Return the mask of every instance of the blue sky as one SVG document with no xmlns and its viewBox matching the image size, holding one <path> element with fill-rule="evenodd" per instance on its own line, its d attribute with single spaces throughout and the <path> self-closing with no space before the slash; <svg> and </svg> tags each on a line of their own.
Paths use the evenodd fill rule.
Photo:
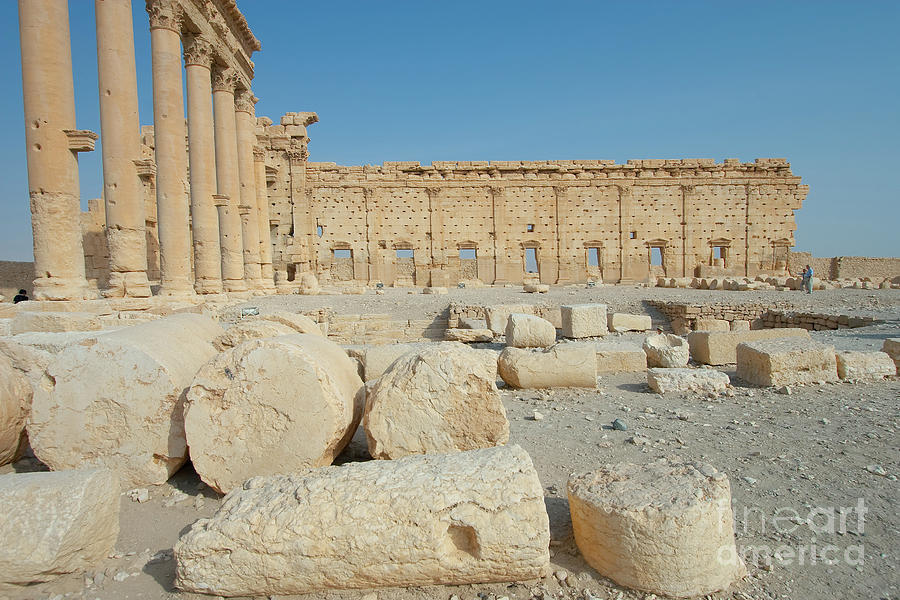
<svg viewBox="0 0 900 600">
<path fill-rule="evenodd" d="M 900 256 L 897 234 L 900 210 L 900 2 L 759 1 L 752 3 L 718 2 L 567 2 L 497 1 L 414 2 L 238 0 L 263 48 L 255 54 L 257 113 L 276 119 L 286 111 L 317 111 L 321 122 L 310 127 L 311 160 L 374 165 L 386 160 L 521 160 L 665 158 L 730 158 L 785 157 L 812 190 L 798 214 L 797 248 L 823 256 L 846 255 Z M 0 260 L 31 260 L 16 2 L 5 0 L 0 3 L 0 50 L 7 59 L 0 67 L 9 92 L 0 97 L 0 210 Z M 78 127 L 99 131 L 95 36 L 92 0 L 69 0 Z M 133 0 L 141 123 L 152 124 L 149 31 L 142 0 Z M 81 156 L 82 203 L 101 194 L 100 150 Z"/>
</svg>

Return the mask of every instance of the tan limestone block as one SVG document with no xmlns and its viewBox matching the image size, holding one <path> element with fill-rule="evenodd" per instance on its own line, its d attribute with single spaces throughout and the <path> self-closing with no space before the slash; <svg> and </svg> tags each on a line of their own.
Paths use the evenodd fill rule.
<svg viewBox="0 0 900 600">
<path fill-rule="evenodd" d="M 890 356 L 884 352 L 840 352 L 836 354 L 838 376 L 842 379 L 878 379 L 896 374 L 896 367 Z"/>
<path fill-rule="evenodd" d="M 454 341 L 466 343 L 479 342 L 492 342 L 494 335 L 490 329 L 468 329 L 452 328 L 445 331 L 444 339 L 448 341 Z"/>
<path fill-rule="evenodd" d="M 622 313 L 612 313 L 608 315 L 608 327 L 609 331 L 617 332 L 638 331 L 646 331 L 652 328 L 651 316 L 647 315 L 637 315 Z"/>
<path fill-rule="evenodd" d="M 673 334 L 655 334 L 647 337 L 643 343 L 642 347 L 647 356 L 648 367 L 675 368 L 686 367 L 690 358 L 689 346 L 685 339 Z"/>
<path fill-rule="evenodd" d="M 364 381 L 370 381 L 379 377 L 398 359 L 408 353 L 419 351 L 426 346 L 422 343 L 401 343 L 399 344 L 391 344 L 366 346 L 351 354 L 359 359 L 363 366 L 365 374 Z"/>
<path fill-rule="evenodd" d="M 187 394 L 184 409 L 184 426 L 193 465 L 204 482 L 220 492 L 227 492 L 254 476 L 294 472 L 306 468 L 330 465 L 350 440 L 361 418 L 364 399 L 363 384 L 357 373 L 356 365 L 339 346 L 317 335 L 294 334 L 276 338 L 251 340 L 216 356 L 197 373 Z"/>
<path fill-rule="evenodd" d="M 259 318 L 266 321 L 276 322 L 294 329 L 297 333 L 325 336 L 317 323 L 305 315 L 297 313 L 291 313 L 280 311 L 262 314 Z"/>
<path fill-rule="evenodd" d="M 646 354 L 642 348 L 636 344 L 620 342 L 599 342 L 594 344 L 597 360 L 597 374 L 632 372 L 640 372 L 647 370 L 647 359 Z"/>
<path fill-rule="evenodd" d="M 337 588 L 363 589 L 374 587 L 480 583 L 531 580 L 549 574 L 549 523 L 541 485 L 528 454 L 516 445 L 445 455 L 410 456 L 393 461 L 372 461 L 318 469 L 292 475 L 254 478 L 228 495 L 219 511 L 209 519 L 199 519 L 175 545 L 176 585 L 181 590 L 228 596 L 302 594 Z"/>
<path fill-rule="evenodd" d="M 603 304 L 582 304 L 580 305 L 564 305 L 560 307 L 561 313 L 562 337 L 573 338 L 597 337 L 608 334 L 607 305 Z"/>
<path fill-rule="evenodd" d="M 485 308 L 485 316 L 488 328 L 492 330 L 495 334 L 504 335 L 509 316 L 514 313 L 531 314 L 535 314 L 535 306 L 522 304 L 520 305 L 498 305 Z"/>
<path fill-rule="evenodd" d="M 508 346 L 501 352 L 498 363 L 500 376 L 508 385 L 517 388 L 585 387 L 596 388 L 596 357 L 594 349 L 584 344 L 557 344 L 544 350 L 521 349 Z"/>
<path fill-rule="evenodd" d="M 523 291 L 526 293 L 548 293 L 551 287 L 547 284 L 541 284 L 531 283 L 523 286 Z"/>
<path fill-rule="evenodd" d="M 553 345 L 556 341 L 556 330 L 552 323 L 537 316 L 518 313 L 514 313 L 509 316 L 505 332 L 507 346 L 523 348 L 541 348 Z"/>
<path fill-rule="evenodd" d="M 31 386 L 22 374 L 14 368 L 10 361 L 0 354 L 0 466 L 12 462 L 19 458 L 24 450 L 28 440 L 25 435 L 25 422 L 30 408 L 32 393 Z"/>
<path fill-rule="evenodd" d="M 715 319 L 697 318 L 695 324 L 695 330 L 700 331 L 709 331 L 724 332 L 731 331 L 731 325 L 729 321 L 721 319 Z"/>
<path fill-rule="evenodd" d="M 448 290 L 446 287 L 442 287 L 438 286 L 438 287 L 424 287 L 422 293 L 428 295 L 444 295 L 448 294 Z"/>
<path fill-rule="evenodd" d="M 180 314 L 116 331 L 103 333 L 64 348 L 47 366 L 43 384 L 34 388 L 31 417 L 27 426 L 29 440 L 36 456 L 54 470 L 88 467 L 106 467 L 117 472 L 123 485 L 132 486 L 163 483 L 184 463 L 187 454 L 182 417 L 183 395 L 201 366 L 217 353 L 211 342 L 222 333 L 221 327 L 209 317 L 192 314 Z"/>
<path fill-rule="evenodd" d="M 889 338 L 884 340 L 882 348 L 882 352 L 886 353 L 891 357 L 894 362 L 898 372 L 900 372 L 900 338 Z"/>
<path fill-rule="evenodd" d="M 736 349 L 739 343 L 754 341 L 794 337 L 810 339 L 808 331 L 800 328 L 777 328 L 740 331 L 722 332 L 698 331 L 690 333 L 687 338 L 690 349 L 691 358 L 696 362 L 703 364 L 718 365 L 732 364 L 736 363 Z"/>
<path fill-rule="evenodd" d="M 746 320 L 734 320 L 730 322 L 730 330 L 735 332 L 744 331 L 750 331 L 751 328 L 750 321 Z"/>
<path fill-rule="evenodd" d="M 297 330 L 292 326 L 271 320 L 257 319 L 251 319 L 241 321 L 232 325 L 221 335 L 216 338 L 213 342 L 214 347 L 220 352 L 238 345 L 246 341 L 263 338 L 273 338 L 278 336 L 296 334 Z"/>
<path fill-rule="evenodd" d="M 0 476 L 0 506 L 4 507 L 0 520 L 0 568 L 0 582 L 23 585 L 50 580 L 61 574 L 87 569 L 99 564 L 113 551 L 119 530 L 120 485 L 115 475 L 107 470 L 86 469 L 53 472 L 13 473 Z"/>
<path fill-rule="evenodd" d="M 400 358 L 372 385 L 367 395 L 363 424 L 368 439 L 369 451 L 374 458 L 392 459 L 412 454 L 456 452 L 505 444 L 509 438 L 509 426 L 496 384 L 496 359 L 483 351 L 474 350 L 455 341 L 435 345 Z"/>
<path fill-rule="evenodd" d="M 605 466 L 593 472 L 569 477 L 568 495 L 576 544 L 584 559 L 602 575 L 623 586 L 647 592 L 679 598 L 699 596 L 724 590 L 746 575 L 746 570 L 736 551 L 730 488 L 728 477 L 707 464 L 660 461 L 645 465 L 623 463 Z"/>
<path fill-rule="evenodd" d="M 793 337 L 740 343 L 737 348 L 737 377 L 750 384 L 762 386 L 777 386 L 834 381 L 838 380 L 834 347 L 801 337 Z"/>
<path fill-rule="evenodd" d="M 725 391 L 730 382 L 729 377 L 725 373 L 712 369 L 666 368 L 652 368 L 647 371 L 647 381 L 650 388 L 657 393 L 664 394 L 670 392 L 694 392 L 721 393 Z"/>
<path fill-rule="evenodd" d="M 12 335 L 29 332 L 57 332 L 80 331 L 93 331 L 100 330 L 102 326 L 98 315 L 84 312 L 30 312 L 24 311 L 16 314 L 9 326 Z"/>
<path fill-rule="evenodd" d="M 302 295 L 316 295 L 320 293 L 320 288 L 318 280 L 314 274 L 310 273 L 303 273 L 300 278 L 299 289 L 299 293 Z"/>
</svg>

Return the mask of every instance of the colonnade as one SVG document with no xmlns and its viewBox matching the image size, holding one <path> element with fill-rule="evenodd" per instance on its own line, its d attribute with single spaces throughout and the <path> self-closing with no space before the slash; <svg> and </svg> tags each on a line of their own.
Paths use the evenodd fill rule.
<svg viewBox="0 0 900 600">
<path fill-rule="evenodd" d="M 159 295 L 176 296 L 250 290 L 274 291 L 264 151 L 256 145 L 255 99 L 246 82 L 210 40 L 186 30 L 178 0 L 147 0 L 151 37 L 157 209 L 160 262 Z M 93 295 L 86 280 L 80 222 L 77 152 L 91 150 L 97 134 L 76 130 L 67 0 L 19 0 L 29 190 L 31 202 L 36 275 L 34 299 L 62 300 L 87 298 Z M 110 276 L 104 295 L 112 297 L 145 297 L 151 294 L 148 278 L 144 206 L 137 166 L 141 153 L 131 0 L 95 0 L 104 191 Z M 182 77 L 182 56 L 187 87 L 187 129 Z"/>
</svg>

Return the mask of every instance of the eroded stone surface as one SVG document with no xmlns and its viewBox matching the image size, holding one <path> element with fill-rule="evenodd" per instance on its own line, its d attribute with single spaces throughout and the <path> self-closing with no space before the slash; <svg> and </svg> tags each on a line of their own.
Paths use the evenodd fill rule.
<svg viewBox="0 0 900 600">
<path fill-rule="evenodd" d="M 838 380 L 834 347 L 801 337 L 740 343 L 737 347 L 737 377 L 750 384 L 764 386 L 777 386 L 834 381 Z"/>
<path fill-rule="evenodd" d="M 223 333 L 221 327 L 210 318 L 202 315 L 181 314 L 84 340 L 61 351 L 46 368 L 46 376 L 34 391 L 31 417 L 27 427 L 30 442 L 36 457 L 56 471 L 90 466 L 110 468 L 118 473 L 123 485 L 134 486 L 162 483 L 184 463 L 186 455 L 182 410 L 183 395 L 201 366 L 216 353 L 211 341 Z"/>
<path fill-rule="evenodd" d="M 184 425 L 193 465 L 204 482 L 220 492 L 227 492 L 253 476 L 292 472 L 305 468 L 329 465 L 349 441 L 361 418 L 363 403 L 362 382 L 357 373 L 355 364 L 338 345 L 314 334 L 296 334 L 276 338 L 249 341 L 216 356 L 199 370 L 187 394 L 184 410 Z"/>
<path fill-rule="evenodd" d="M 640 372 L 647 370 L 647 358 L 645 352 L 639 345 L 625 342 L 596 342 L 593 346 L 596 353 L 598 374 L 629 372 Z"/>
<path fill-rule="evenodd" d="M 594 472 L 572 476 L 568 483 L 568 494 L 576 543 L 584 559 L 601 574 L 624 586 L 647 592 L 681 598 L 699 596 L 726 589 L 747 573 L 736 551 L 729 480 L 726 475 L 705 464 L 670 462 L 664 460 L 647 465 L 628 464 L 606 465 Z"/>
<path fill-rule="evenodd" d="M 892 359 L 898 372 L 900 372 L 900 338 L 889 338 L 884 340 L 882 347 L 882 351 L 888 354 Z"/>
<path fill-rule="evenodd" d="M 647 383 L 653 391 L 662 394 L 670 392 L 694 392 L 721 393 L 725 391 L 730 382 L 729 377 L 725 373 L 712 369 L 666 368 L 652 368 L 647 371 Z"/>
<path fill-rule="evenodd" d="M 603 304 L 581 304 L 579 305 L 564 305 L 560 307 L 561 314 L 562 336 L 569 338 L 575 338 L 596 337 L 608 334 L 607 305 Z"/>
<path fill-rule="evenodd" d="M 736 349 L 738 344 L 745 342 L 772 339 L 795 337 L 810 339 L 808 330 L 799 328 L 783 328 L 748 330 L 735 330 L 728 332 L 695 331 L 690 333 L 687 338 L 690 349 L 690 356 L 696 362 L 704 364 L 717 365 L 736 364 Z"/>
<path fill-rule="evenodd" d="M 294 475 L 254 478 L 228 495 L 219 511 L 210 519 L 199 519 L 175 545 L 176 584 L 181 590 L 223 595 L 303 594 L 329 589 L 518 581 L 538 578 L 549 573 L 549 525 L 542 488 L 528 454 L 516 445 L 445 455 L 412 456 L 393 461 L 374 461 L 322 468 Z"/>
<path fill-rule="evenodd" d="M 610 313 L 608 316 L 608 327 L 609 331 L 617 332 L 638 331 L 646 331 L 652 329 L 652 321 L 650 315 L 638 315 L 623 313 Z"/>
<path fill-rule="evenodd" d="M 501 352 L 498 363 L 499 372 L 504 381 L 510 386 L 518 388 L 583 387 L 596 388 L 596 356 L 593 348 L 585 344 L 558 344 L 543 350 L 536 350 L 507 347 Z"/>
<path fill-rule="evenodd" d="M 279 322 L 258 319 L 244 320 L 231 326 L 213 341 L 215 348 L 220 352 L 236 346 L 243 342 L 254 339 L 271 338 L 283 335 L 297 334 L 297 330 L 293 327 Z"/>
<path fill-rule="evenodd" d="M 59 575 L 89 568 L 107 557 L 114 547 L 119 531 L 119 483 L 113 472 L 96 469 L 51 472 L 15 473 L 0 476 L 0 540 L 0 583 L 26 584 L 49 580 Z"/>
<path fill-rule="evenodd" d="M 489 342 L 493 340 L 493 332 L 488 329 L 479 329 L 455 328 L 453 329 L 447 329 L 445 333 L 445 339 L 448 341 L 455 341 L 467 343 L 478 342 Z"/>
<path fill-rule="evenodd" d="M 0 466 L 17 460 L 24 450 L 26 442 L 25 429 L 25 422 L 30 408 L 32 392 L 31 387 L 23 375 L 14 368 L 8 359 L 0 354 Z"/>
<path fill-rule="evenodd" d="M 679 368 L 687 366 L 690 358 L 690 352 L 688 344 L 685 339 L 673 334 L 655 334 L 647 337 L 642 346 L 647 358 L 648 367 L 673 368 Z"/>
<path fill-rule="evenodd" d="M 509 426 L 496 384 L 496 361 L 484 351 L 471 349 L 462 344 L 447 342 L 406 355 L 395 362 L 368 391 L 363 425 L 367 435 L 370 454 L 375 458 L 393 459 L 412 454 L 456 452 L 505 444 L 509 438 Z"/>
<path fill-rule="evenodd" d="M 29 332 L 57 332 L 80 331 L 92 331 L 101 329 L 101 322 L 98 315 L 84 312 L 36 312 L 22 311 L 17 313 L 10 323 L 10 332 L 14 335 Z"/>
<path fill-rule="evenodd" d="M 280 311 L 260 315 L 261 320 L 274 322 L 284 325 L 293 329 L 298 333 L 305 334 L 312 334 L 322 336 L 324 335 L 318 324 L 310 318 L 300 313 L 292 313 Z"/>
<path fill-rule="evenodd" d="M 551 346 L 556 342 L 556 330 L 552 323 L 537 316 L 518 313 L 514 313 L 509 316 L 505 330 L 506 342 L 508 346 L 523 348 L 539 348 Z"/>
<path fill-rule="evenodd" d="M 842 379 L 877 379 L 896 374 L 896 367 L 890 356 L 884 352 L 838 352 L 836 357 L 838 376 Z"/>
</svg>

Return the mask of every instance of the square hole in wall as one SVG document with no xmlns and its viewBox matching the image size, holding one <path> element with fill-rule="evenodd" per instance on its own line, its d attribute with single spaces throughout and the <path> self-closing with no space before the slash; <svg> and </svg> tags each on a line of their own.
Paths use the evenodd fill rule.
<svg viewBox="0 0 900 600">
<path fill-rule="evenodd" d="M 630 239 L 636 239 L 637 237 L 637 232 L 635 231 L 631 231 L 630 234 Z"/>
<path fill-rule="evenodd" d="M 534 232 L 535 226 L 534 224 L 527 224 L 526 228 L 527 232 Z"/>
</svg>

